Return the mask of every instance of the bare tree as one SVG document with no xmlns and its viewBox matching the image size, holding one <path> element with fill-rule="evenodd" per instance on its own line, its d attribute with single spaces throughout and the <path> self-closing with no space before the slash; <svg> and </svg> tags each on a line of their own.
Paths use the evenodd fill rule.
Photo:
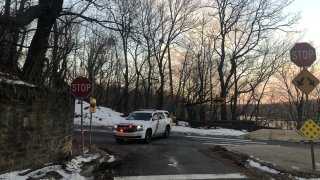
<svg viewBox="0 0 320 180">
<path fill-rule="evenodd" d="M 278 30 L 286 31 L 295 23 L 297 19 L 296 16 L 292 16 L 283 13 L 284 8 L 288 6 L 291 2 L 287 0 L 278 1 L 270 0 L 238 0 L 234 1 L 228 0 L 216 0 L 212 6 L 215 11 L 213 18 L 214 23 L 218 27 L 215 36 L 215 51 L 219 58 L 218 57 L 217 62 L 220 85 L 220 95 L 222 98 L 226 98 L 232 85 L 234 86 L 233 101 L 235 105 L 238 97 L 238 91 L 237 76 L 239 69 L 238 67 L 247 62 L 247 57 L 251 55 L 257 51 L 258 45 L 272 33 L 276 32 Z M 228 119 L 227 114 L 227 109 L 225 104 L 221 104 L 221 118 L 224 120 Z M 232 77 L 234 82 L 232 84 Z"/>
<path fill-rule="evenodd" d="M 24 43 L 27 32 L 27 28 L 22 26 L 9 26 L 0 24 L 0 55 L 1 53 L 0 62 L 0 68 L 1 70 L 15 74 L 18 74 L 19 70 L 18 61 L 24 47 Z M 20 2 L 16 1 L 6 0 L 3 5 L 4 8 L 4 12 L 0 14 L 1 17 L 11 17 L 18 16 L 23 13 L 26 8 L 28 8 L 26 4 L 27 0 L 21 0 Z"/>
<path fill-rule="evenodd" d="M 262 100 L 265 96 L 268 86 L 270 80 L 279 68 L 282 68 L 285 64 L 287 60 L 287 53 L 291 47 L 292 44 L 291 41 L 286 41 L 283 39 L 279 38 L 274 41 L 270 39 L 261 45 L 262 47 L 259 49 L 263 51 L 260 65 L 256 66 L 249 74 L 251 74 L 251 78 L 246 78 L 246 83 L 239 86 L 242 86 L 238 89 L 239 94 L 246 92 L 251 91 L 251 96 L 248 100 L 251 104 L 255 104 L 250 116 L 250 121 L 254 116 L 257 124 L 258 117 Z"/>
<path fill-rule="evenodd" d="M 111 15 L 112 19 L 116 24 L 115 28 L 116 30 L 119 34 L 122 41 L 122 47 L 125 66 L 124 78 L 125 80 L 124 85 L 124 89 L 122 97 L 123 97 L 123 112 L 128 113 L 129 113 L 129 70 L 128 49 L 129 39 L 135 31 L 134 22 L 137 18 L 137 13 L 138 1 L 132 0 L 115 0 L 107 6 L 108 12 Z"/>
<path fill-rule="evenodd" d="M 193 18 L 197 10 L 197 7 L 192 0 L 173 0 L 175 1 L 168 0 L 165 4 L 165 2 L 159 4 L 157 9 L 159 14 L 160 20 L 158 28 L 154 38 L 152 39 L 153 49 L 158 66 L 158 71 L 160 79 L 160 85 L 157 91 L 158 99 L 157 108 L 162 109 L 163 107 L 164 94 L 165 84 L 165 76 L 164 71 L 166 66 L 165 56 L 167 53 L 170 46 L 178 36 L 188 31 L 197 26 L 197 20 Z M 169 66 L 170 88 L 170 92 L 173 92 L 171 63 L 171 59 L 169 57 Z M 172 94 L 170 98 L 173 98 Z M 173 102 L 173 99 L 170 100 Z"/>
<path fill-rule="evenodd" d="M 69 68 L 68 64 L 70 63 L 69 55 L 75 50 L 77 49 L 77 44 L 75 35 L 79 30 L 79 24 L 72 23 L 72 18 L 66 16 L 55 22 L 53 26 L 52 32 L 50 36 L 49 42 L 49 46 L 52 47 L 47 54 L 49 61 L 46 62 L 46 66 L 44 76 L 48 78 L 48 84 L 52 87 L 60 88 L 66 86 L 65 80 L 67 79 Z"/>
<path fill-rule="evenodd" d="M 63 10 L 63 0 L 37 0 L 38 4 L 28 3 L 32 5 L 27 7 L 26 5 L 28 1 L 24 0 L 20 1 L 20 7 L 19 11 L 15 14 L 10 14 L 9 12 L 11 1 L 7 0 L 5 6 L 6 8 L 5 13 L 0 15 L 0 21 L 1 29 L 5 31 L 0 33 L 4 35 L 7 30 L 14 32 L 19 33 L 19 30 L 23 29 L 37 19 L 37 25 L 33 36 L 30 44 L 27 48 L 28 50 L 25 61 L 23 65 L 21 76 L 24 79 L 35 84 L 43 84 L 45 80 L 45 76 L 42 76 L 45 68 L 45 63 L 49 60 L 46 56 L 47 51 L 49 47 L 49 38 L 53 27 L 59 17 L 66 15 L 73 16 L 73 19 L 80 18 L 84 19 L 87 21 L 94 22 L 107 28 L 112 28 L 106 26 L 105 23 L 112 23 L 109 21 L 103 21 L 96 18 L 92 18 L 83 14 L 92 4 L 97 5 L 92 1 L 88 1 L 84 4 L 85 3 L 76 2 L 69 7 L 71 8 L 64 8 L 68 10 L 68 11 Z M 10 69 L 16 69 L 16 58 L 11 58 L 7 60 L 11 65 Z M 74 5 L 77 5 L 79 12 L 75 12 L 71 10 Z M 9 41 L 16 46 L 10 49 L 14 50 L 17 45 L 18 42 Z M 17 35 L 11 37 L 14 37 L 15 41 L 17 41 Z M 2 64 L 6 61 L 2 60 L 1 59 L 0 63 Z"/>
<path fill-rule="evenodd" d="M 291 82 L 294 77 L 298 72 L 297 68 L 290 62 L 288 62 L 283 68 L 279 69 L 277 74 L 276 75 L 277 78 L 280 82 L 279 91 L 280 89 L 279 93 L 285 93 L 281 95 L 278 96 L 283 97 L 285 98 L 283 99 L 278 98 L 284 103 L 287 103 L 288 105 L 287 107 L 292 119 L 296 120 L 297 123 L 296 126 L 299 127 L 302 125 L 303 115 L 304 117 L 304 110 L 303 112 L 305 101 L 305 95 L 297 88 Z"/>
</svg>

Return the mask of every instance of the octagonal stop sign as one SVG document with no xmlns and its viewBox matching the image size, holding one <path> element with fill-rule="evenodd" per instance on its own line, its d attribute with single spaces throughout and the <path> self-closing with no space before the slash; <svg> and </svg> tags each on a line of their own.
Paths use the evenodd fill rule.
<svg viewBox="0 0 320 180">
<path fill-rule="evenodd" d="M 290 55 L 291 61 L 300 67 L 308 67 L 313 64 L 313 63 L 316 59 L 316 53 L 315 48 L 313 48 L 310 44 L 306 43 L 296 43 L 290 51 Z"/>
<path fill-rule="evenodd" d="M 70 86 L 70 90 L 73 95 L 77 98 L 79 98 L 79 99 L 88 97 L 91 94 L 92 90 L 92 85 L 90 81 L 90 80 L 85 77 L 80 76 L 76 78 L 72 81 L 72 82 Z"/>
</svg>

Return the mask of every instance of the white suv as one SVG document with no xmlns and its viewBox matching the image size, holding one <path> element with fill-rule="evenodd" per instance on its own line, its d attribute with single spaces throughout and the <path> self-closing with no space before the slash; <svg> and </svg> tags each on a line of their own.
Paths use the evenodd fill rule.
<svg viewBox="0 0 320 180">
<path fill-rule="evenodd" d="M 143 139 L 146 143 L 150 143 L 152 137 L 159 136 L 168 137 L 170 133 L 171 127 L 171 119 L 169 114 L 167 111 L 159 110 L 140 110 L 131 113 L 126 119 L 124 123 L 120 123 L 114 126 L 114 136 L 117 142 L 121 142 L 125 139 Z"/>
</svg>

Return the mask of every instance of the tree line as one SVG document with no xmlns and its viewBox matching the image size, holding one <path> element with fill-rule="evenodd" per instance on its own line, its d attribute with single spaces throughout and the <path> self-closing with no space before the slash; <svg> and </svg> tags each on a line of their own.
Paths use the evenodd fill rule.
<svg viewBox="0 0 320 180">
<path fill-rule="evenodd" d="M 295 25 L 299 19 L 299 14 L 286 10 L 293 1 L 287 0 L 120 0 L 6 0 L 0 2 L 0 71 L 15 75 L 28 82 L 41 86 L 46 86 L 59 89 L 66 89 L 73 78 L 79 75 L 80 69 L 85 69 L 87 76 L 94 84 L 94 93 L 100 105 L 105 105 L 125 113 L 141 108 L 169 109 L 182 115 L 191 107 L 198 107 L 200 120 L 204 120 L 209 113 L 212 119 L 235 120 L 244 115 L 258 116 L 261 103 L 271 101 L 274 82 L 285 86 L 288 79 L 283 73 L 288 66 L 288 51 L 297 39 Z M 299 91 L 290 95 L 292 87 L 288 87 L 281 96 L 284 101 L 298 101 L 292 97 L 300 97 Z M 218 97 L 226 101 L 218 106 L 214 100 Z M 291 109 L 294 115 L 300 111 Z"/>
</svg>

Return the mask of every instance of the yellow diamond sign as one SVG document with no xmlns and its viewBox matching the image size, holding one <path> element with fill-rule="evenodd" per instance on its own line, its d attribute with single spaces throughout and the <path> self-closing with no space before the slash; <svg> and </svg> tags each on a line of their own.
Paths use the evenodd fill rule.
<svg viewBox="0 0 320 180">
<path fill-rule="evenodd" d="M 293 84 L 305 94 L 307 95 L 319 84 L 319 80 L 311 73 L 306 69 L 303 69 L 292 81 Z"/>
<path fill-rule="evenodd" d="M 320 133 L 320 127 L 312 120 L 310 119 L 308 120 L 304 123 L 300 129 L 301 132 L 308 138 L 313 141 Z"/>
</svg>

